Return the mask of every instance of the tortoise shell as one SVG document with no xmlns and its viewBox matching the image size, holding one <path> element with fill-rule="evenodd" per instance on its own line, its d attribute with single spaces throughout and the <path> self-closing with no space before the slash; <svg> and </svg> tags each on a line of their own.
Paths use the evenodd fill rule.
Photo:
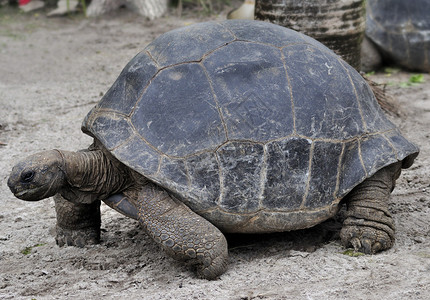
<svg viewBox="0 0 430 300">
<path fill-rule="evenodd" d="M 366 35 L 392 60 L 410 69 L 426 71 L 430 71 L 430 0 L 416 0 L 412 1 L 396 0 L 386 0 L 382 1 L 376 0 L 368 0 L 367 6 Z"/>
<path fill-rule="evenodd" d="M 407 141 L 381 111 L 370 88 L 359 74 L 330 50 L 318 42 L 302 34 L 270 23 L 242 20 L 229 20 L 196 24 L 168 32 L 156 39 L 128 63 L 114 84 L 83 122 L 83 131 L 95 137 L 121 162 L 169 191 L 193 210 L 223 230 L 233 232 L 273 232 L 310 227 L 334 215 L 340 200 L 354 187 L 383 167 L 404 159 L 404 166 L 408 168 L 418 151 L 417 147 Z"/>
</svg>

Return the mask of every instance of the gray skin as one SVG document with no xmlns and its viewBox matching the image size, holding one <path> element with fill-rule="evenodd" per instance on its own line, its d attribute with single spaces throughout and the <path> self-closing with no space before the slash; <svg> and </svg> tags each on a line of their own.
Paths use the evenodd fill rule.
<svg viewBox="0 0 430 300">
<path fill-rule="evenodd" d="M 129 169 L 103 150 L 95 147 L 88 151 L 73 152 L 54 150 L 41 152 L 28 157 L 14 167 L 7 184 L 16 197 L 28 201 L 35 201 L 54 196 L 57 215 L 57 245 L 81 246 L 98 243 L 100 238 L 100 199 L 106 199 L 105 203 L 124 213 L 124 208 L 114 207 L 120 202 L 106 195 L 124 195 L 123 202 L 132 203 L 133 209 L 127 211 L 128 216 L 138 219 L 147 233 L 173 258 L 195 264 L 199 276 L 208 279 L 215 279 L 226 271 L 228 258 L 227 242 L 220 230 L 205 219 L 192 211 L 185 205 L 160 187 L 152 183 L 139 174 Z M 401 163 L 396 163 L 382 169 L 353 189 L 345 199 L 348 206 L 347 216 L 340 234 L 344 246 L 353 246 L 355 250 L 369 254 L 390 248 L 394 241 L 394 223 L 388 208 L 388 199 L 401 170 Z"/>
<path fill-rule="evenodd" d="M 100 205 L 101 201 L 125 215 L 139 221 L 148 235 L 172 257 L 196 265 L 199 276 L 209 279 L 217 278 L 226 271 L 228 256 L 227 241 L 221 232 L 252 233 L 278 232 L 309 228 L 334 216 L 342 203 L 348 204 L 347 216 L 340 234 L 343 244 L 365 253 L 371 253 L 390 248 L 394 241 L 394 224 L 386 203 L 401 169 L 410 167 L 419 150 L 416 146 L 406 140 L 382 112 L 370 88 L 359 74 L 325 46 L 304 35 L 273 24 L 254 21 L 231 21 L 202 23 L 178 29 L 160 36 L 129 62 L 111 88 L 85 118 L 82 130 L 94 138 L 94 143 L 86 150 L 75 152 L 52 150 L 28 157 L 13 168 L 8 184 L 15 196 L 23 200 L 34 201 L 54 196 L 57 214 L 57 244 L 81 246 L 97 243 L 100 237 Z"/>
<path fill-rule="evenodd" d="M 98 244 L 100 237 L 100 199 L 105 199 L 106 204 L 114 206 L 115 196 L 111 202 L 107 195 L 122 193 L 124 200 L 132 210 L 125 213 L 123 207 L 119 208 L 122 213 L 138 219 L 147 233 L 173 258 L 197 265 L 197 273 L 201 278 L 214 279 L 226 271 L 228 257 L 227 242 L 224 236 L 218 229 L 205 219 L 193 212 L 186 206 L 164 190 L 122 164 L 106 152 L 92 147 L 90 151 L 73 152 L 54 150 L 41 152 L 28 157 L 14 167 L 7 184 L 16 197 L 28 201 L 37 201 L 54 196 L 57 215 L 57 233 L 56 240 L 59 247 L 64 245 L 81 247 L 91 244 Z"/>
</svg>

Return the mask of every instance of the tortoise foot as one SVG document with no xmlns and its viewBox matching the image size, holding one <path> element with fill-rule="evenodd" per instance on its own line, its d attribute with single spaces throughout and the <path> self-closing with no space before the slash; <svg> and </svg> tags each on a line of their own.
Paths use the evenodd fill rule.
<svg viewBox="0 0 430 300">
<path fill-rule="evenodd" d="M 90 204 L 78 204 L 70 202 L 63 198 L 60 194 L 54 196 L 55 205 L 57 216 L 56 237 L 56 241 L 59 246 L 70 246 L 83 247 L 86 245 L 98 244 L 100 240 L 100 226 L 101 222 L 100 211 L 100 200 Z"/>
<path fill-rule="evenodd" d="M 367 254 L 372 254 L 391 248 L 394 242 L 394 230 L 390 227 L 384 224 L 360 219 L 349 218 L 345 220 L 344 225 L 340 233 L 340 235 L 342 242 L 345 247 L 353 247 L 355 251 L 361 252 Z"/>
<path fill-rule="evenodd" d="M 395 228 L 393 219 L 388 209 L 388 202 L 389 196 L 394 186 L 395 179 L 399 177 L 401 164 L 397 163 L 382 169 L 353 189 L 348 196 L 347 201 L 347 214 L 340 235 L 342 241 L 345 247 L 352 247 L 356 250 L 367 254 L 371 254 L 391 248 L 394 243 L 395 237 Z"/>
<path fill-rule="evenodd" d="M 87 245 L 91 245 L 98 244 L 100 240 L 100 229 L 91 227 L 87 228 L 75 229 L 69 229 L 63 228 L 57 225 L 56 228 L 56 241 L 57 245 L 61 247 L 66 246 L 73 246 L 82 248 Z"/>
<path fill-rule="evenodd" d="M 227 270 L 228 262 L 228 257 L 227 242 L 223 235 L 215 244 L 212 249 L 206 249 L 206 251 L 202 253 L 201 257 L 197 256 L 197 276 L 204 279 L 211 280 L 217 279 L 221 275 Z"/>
<path fill-rule="evenodd" d="M 395 237 L 395 231 L 394 222 L 388 210 L 384 206 L 386 205 L 380 205 L 376 202 L 366 201 L 361 201 L 354 203 L 350 203 L 349 209 L 347 213 L 347 217 L 344 222 L 340 234 L 342 242 L 345 247 L 352 247 L 357 251 L 367 254 L 371 254 L 391 248 L 394 243 Z"/>
<path fill-rule="evenodd" d="M 151 183 L 147 183 L 142 189 L 138 199 L 139 211 L 139 220 L 153 240 L 162 247 L 166 253 L 173 258 L 194 266 L 197 268 L 197 275 L 202 278 L 210 280 L 216 279 L 227 270 L 228 253 L 227 240 L 218 228 L 202 217 L 194 212 L 183 203 L 172 197 L 163 189 Z"/>
</svg>

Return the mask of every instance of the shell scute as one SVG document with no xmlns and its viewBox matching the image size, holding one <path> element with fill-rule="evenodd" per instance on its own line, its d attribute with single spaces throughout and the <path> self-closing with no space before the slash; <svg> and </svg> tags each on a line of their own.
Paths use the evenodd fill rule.
<svg viewBox="0 0 430 300">
<path fill-rule="evenodd" d="M 363 127 L 364 131 L 368 132 L 380 132 L 392 129 L 393 127 L 392 123 L 388 120 L 378 103 L 369 85 L 364 81 L 362 76 L 355 71 L 352 67 L 343 62 L 343 64 L 347 71 L 351 81 L 353 85 L 354 92 L 356 93 L 361 115 L 363 119 Z"/>
<path fill-rule="evenodd" d="M 111 151 L 113 155 L 119 159 L 124 163 L 136 171 L 147 176 L 157 173 L 161 157 L 158 152 L 154 149 L 139 136 L 135 135 L 128 140 L 119 147 Z"/>
<path fill-rule="evenodd" d="M 108 150 L 112 150 L 123 143 L 131 137 L 135 133 L 125 117 L 116 113 L 105 113 L 103 114 L 99 114 L 91 120 L 90 126 L 92 131 L 95 132 L 97 137 Z M 112 128 L 116 128 L 116 130 L 112 130 Z"/>
<path fill-rule="evenodd" d="M 360 151 L 364 166 L 368 175 L 369 176 L 388 164 L 393 163 L 397 161 L 396 154 L 392 146 L 386 138 L 380 134 L 362 138 L 360 141 Z"/>
<path fill-rule="evenodd" d="M 198 211 L 210 209 L 216 207 L 218 202 L 220 191 L 220 169 L 218 161 L 214 152 L 204 152 L 189 157 L 185 160 L 189 176 L 190 184 L 188 192 L 183 194 L 185 196 L 183 200 L 185 202 L 191 207 Z"/>
<path fill-rule="evenodd" d="M 267 44 L 276 47 L 281 47 L 292 44 L 297 43 L 302 43 L 306 42 L 303 35 L 298 34 L 292 30 L 284 27 L 272 27 L 270 28 L 264 23 L 240 20 L 230 20 L 222 24 L 231 31 L 238 40 L 251 41 Z M 251 26 L 253 30 L 248 29 L 247 23 Z"/>
<path fill-rule="evenodd" d="M 208 81 L 205 76 L 203 68 L 196 63 L 178 65 L 164 70 L 157 75 L 146 90 L 132 115 L 131 120 L 139 134 L 147 141 L 156 148 L 167 155 L 177 157 L 183 157 L 207 149 L 214 149 L 226 140 L 224 128 Z"/>
<path fill-rule="evenodd" d="M 264 150 L 262 145 L 249 142 L 229 142 L 218 149 L 217 154 L 220 164 L 221 174 L 223 183 L 221 187 L 220 194 L 221 199 L 219 205 L 221 209 L 232 212 L 248 213 L 256 211 L 259 207 L 258 195 L 261 189 L 261 177 L 264 160 Z"/>
<path fill-rule="evenodd" d="M 322 142 L 316 141 L 314 145 L 312 153 L 310 176 L 308 185 L 308 189 L 304 206 L 311 208 L 315 208 L 328 206 L 339 199 L 335 199 L 335 194 L 338 180 L 338 176 L 339 160 L 340 160 L 343 146 L 342 143 Z M 324 157 L 330 157 L 330 161 L 325 160 Z"/>
<path fill-rule="evenodd" d="M 155 74 L 157 73 L 158 69 L 153 60 L 149 57 L 145 51 L 138 54 L 128 63 L 112 86 L 104 96 L 96 108 L 101 108 L 118 112 L 127 115 L 129 115 L 133 109 L 136 103 L 136 101 L 140 96 L 148 85 Z"/>
<path fill-rule="evenodd" d="M 203 62 L 208 72 L 211 83 L 230 139 L 244 139 L 262 142 L 282 137 L 293 132 L 292 104 L 289 95 L 289 88 L 280 51 L 270 46 L 246 42 L 234 42 L 210 54 Z"/>
<path fill-rule="evenodd" d="M 301 135 L 311 138 L 315 138 L 338 139 L 339 140 L 351 138 L 360 134 L 363 130 L 363 123 L 361 117 L 356 95 L 348 78 L 346 71 L 340 63 L 334 53 L 325 52 L 311 45 L 292 45 L 283 49 L 284 58 L 287 66 L 287 72 L 290 81 L 295 115 L 295 122 L 296 132 Z"/>
<path fill-rule="evenodd" d="M 266 147 L 267 151 L 267 172 L 262 203 L 263 207 L 272 210 L 284 210 L 287 208 L 291 210 L 299 209 L 303 201 L 303 197 L 309 177 L 309 170 L 310 152 L 312 141 L 300 138 L 290 138 L 284 140 L 267 143 Z"/>
<path fill-rule="evenodd" d="M 203 56 L 217 48 L 222 46 L 235 39 L 229 30 L 217 23 L 213 22 L 209 22 L 205 23 L 201 23 L 198 25 L 192 25 L 173 30 L 163 34 L 147 46 L 146 49 L 157 63 L 160 67 L 164 67 L 181 63 L 201 60 Z"/>
<path fill-rule="evenodd" d="M 336 195 L 337 198 L 343 197 L 346 193 L 350 191 L 352 187 L 356 186 L 358 183 L 363 181 L 366 177 L 366 171 L 362 163 L 360 151 L 359 141 L 358 139 L 344 143 L 344 148 L 345 146 L 341 160 L 339 175 L 339 186 Z"/>
</svg>

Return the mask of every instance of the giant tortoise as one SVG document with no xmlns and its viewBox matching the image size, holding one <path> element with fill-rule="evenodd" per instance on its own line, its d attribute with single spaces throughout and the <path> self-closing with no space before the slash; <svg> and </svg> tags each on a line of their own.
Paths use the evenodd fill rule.
<svg viewBox="0 0 430 300">
<path fill-rule="evenodd" d="M 57 218 L 57 243 L 80 246 L 98 242 L 100 234 L 100 200 L 127 216 L 139 220 L 146 233 L 172 257 L 195 264 L 199 275 L 208 279 L 216 278 L 226 270 L 228 257 L 227 242 L 222 232 L 251 233 L 283 232 L 311 227 L 335 215 L 342 203 L 346 202 L 348 209 L 341 233 L 343 244 L 370 254 L 391 247 L 394 240 L 394 224 L 387 207 L 387 201 L 402 168 L 410 167 L 419 149 L 403 137 L 399 131 L 383 114 L 366 82 L 356 71 L 326 47 L 313 39 L 289 29 L 265 22 L 245 20 L 229 20 L 196 24 L 174 30 L 160 36 L 129 62 L 113 85 L 83 121 L 82 130 L 94 138 L 94 143 L 86 150 L 76 152 L 53 150 L 35 154 L 20 162 L 13 168 L 8 184 L 15 196 L 26 201 L 38 200 L 55 195 Z"/>
<path fill-rule="evenodd" d="M 383 54 L 391 60 L 409 69 L 430 72 L 430 0 L 416 0 L 412 1 L 396 0 L 368 0 L 367 4 L 366 35 L 377 47 Z"/>
</svg>

